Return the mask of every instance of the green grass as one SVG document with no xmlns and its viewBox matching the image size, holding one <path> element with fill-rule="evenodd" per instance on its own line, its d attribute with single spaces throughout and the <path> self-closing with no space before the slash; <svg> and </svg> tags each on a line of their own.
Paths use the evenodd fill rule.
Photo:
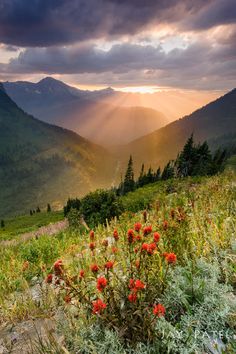
<svg viewBox="0 0 236 354">
<path fill-rule="evenodd" d="M 159 247 L 165 251 L 176 253 L 178 261 L 166 285 L 169 290 L 159 299 L 167 307 L 167 318 L 158 324 L 165 326 L 165 331 L 180 329 L 186 336 L 185 340 L 194 339 L 188 329 L 193 327 L 202 332 L 208 325 L 211 330 L 226 330 L 235 320 L 229 301 L 231 295 L 236 293 L 235 264 L 235 205 L 236 193 L 234 172 L 227 171 L 223 174 L 207 178 L 191 178 L 161 182 L 138 189 L 122 198 L 127 211 L 117 220 L 113 220 L 107 227 L 100 225 L 95 229 L 97 251 L 93 257 L 88 247 L 89 241 L 88 231 L 81 228 L 66 230 L 52 237 L 45 235 L 37 239 L 33 239 L 18 245 L 11 245 L 0 249 L 0 321 L 19 321 L 31 318 L 46 317 L 58 310 L 58 303 L 65 316 L 70 305 L 64 306 L 63 295 L 61 299 L 55 295 L 53 286 L 46 286 L 44 280 L 47 275 L 52 272 L 53 264 L 57 259 L 61 258 L 70 277 L 78 276 L 80 270 L 84 268 L 89 280 L 91 277 L 90 266 L 92 262 L 104 265 L 102 240 L 112 236 L 113 230 L 117 228 L 120 238 L 116 245 L 120 249 L 116 255 L 112 254 L 110 245 L 104 258 L 115 261 L 115 269 L 120 270 L 119 265 L 129 265 L 127 242 L 127 230 L 133 227 L 134 223 L 140 221 L 144 224 L 142 210 L 148 207 L 148 218 L 147 223 L 152 225 L 154 231 L 158 231 L 161 236 Z M 71 332 L 71 326 L 66 329 L 67 344 L 77 342 L 78 348 L 87 347 L 86 340 L 91 334 L 91 323 L 96 320 L 90 315 L 86 324 L 82 315 L 76 333 Z M 36 284 L 41 284 L 44 294 L 40 304 L 32 298 L 31 288 Z M 125 351 L 99 351 L 96 342 L 93 353 L 125 353 Z M 202 353 L 200 337 L 195 352 Z M 71 353 L 80 352 L 74 343 L 72 348 Z M 80 335 L 85 329 L 89 331 L 83 340 Z M 19 228 L 21 218 L 16 218 L 15 225 Z M 164 229 L 163 220 L 168 220 L 168 228 Z M 197 297 L 192 296 L 191 304 L 188 297 L 194 292 Z M 125 267 L 124 281 L 128 280 Z M 149 353 L 158 353 L 157 348 Z M 150 268 L 154 264 L 150 257 Z M 33 222 L 28 227 L 36 227 Z M 102 337 L 100 345 L 106 340 Z M 104 274 L 104 267 L 99 274 Z M 179 347 L 177 342 L 173 347 Z M 155 270 L 162 270 L 157 266 Z M 174 210 L 175 217 L 171 216 Z M 168 352 L 166 349 L 159 352 Z M 91 284 L 92 290 L 95 284 Z M 193 353 L 190 349 L 187 353 Z M 180 344 L 185 346 L 185 342 Z"/>
<path fill-rule="evenodd" d="M 0 240 L 7 240 L 15 238 L 19 235 L 37 230 L 39 227 L 43 226 L 62 220 L 64 216 L 62 211 L 55 212 L 49 212 L 51 213 L 44 212 L 36 213 L 32 215 L 28 215 L 20 216 L 4 219 L 5 224 L 4 228 L 0 228 Z"/>
</svg>

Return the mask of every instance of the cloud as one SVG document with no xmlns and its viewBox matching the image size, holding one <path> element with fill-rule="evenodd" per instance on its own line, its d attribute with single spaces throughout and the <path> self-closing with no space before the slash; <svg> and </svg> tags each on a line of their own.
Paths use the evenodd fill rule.
<svg viewBox="0 0 236 354">
<path fill-rule="evenodd" d="M 235 0 L 167 0 L 128 0 L 46 0 L 0 0 L 0 42 L 11 45 L 26 47 L 42 47 L 71 44 L 79 41 L 92 40 L 99 38 L 108 38 L 127 35 L 130 36 L 139 33 L 145 29 L 162 24 L 174 24 L 187 30 L 196 29 L 205 29 L 216 25 L 228 23 L 235 21 L 236 11 Z"/>
<path fill-rule="evenodd" d="M 156 46 L 127 43 L 114 44 L 110 49 L 105 51 L 91 44 L 83 44 L 64 47 L 34 48 L 29 48 L 21 52 L 17 58 L 13 59 L 7 64 L 0 65 L 0 72 L 14 74 L 32 73 L 44 74 L 77 75 L 78 78 L 89 79 L 92 74 L 94 84 L 103 78 L 103 84 L 107 84 L 111 85 L 123 83 L 124 85 L 131 84 L 151 84 L 169 86 L 195 88 L 229 88 L 233 87 L 233 80 L 236 76 L 236 46 L 235 37 L 236 29 L 230 31 L 225 41 L 214 42 L 209 39 L 201 39 L 197 40 L 185 48 L 175 48 L 166 53 L 160 45 Z"/>
</svg>

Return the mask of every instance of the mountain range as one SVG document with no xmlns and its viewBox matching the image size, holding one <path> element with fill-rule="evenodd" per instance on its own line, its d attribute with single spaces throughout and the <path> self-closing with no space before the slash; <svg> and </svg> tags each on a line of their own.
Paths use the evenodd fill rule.
<svg viewBox="0 0 236 354">
<path fill-rule="evenodd" d="M 169 121 L 164 114 L 151 108 L 137 106 L 131 107 L 126 107 L 111 103 L 112 99 L 123 93 L 116 93 L 113 89 L 109 88 L 97 91 L 86 91 L 77 89 L 53 78 L 47 77 L 36 83 L 20 81 L 16 82 L 5 82 L 4 87 L 9 96 L 24 110 L 43 121 L 70 129 L 96 143 L 106 146 L 111 145 L 124 144 L 153 131 L 169 123 Z M 108 104 L 106 100 L 111 100 Z M 121 96 L 119 102 L 122 102 Z"/>
<path fill-rule="evenodd" d="M 114 178 L 114 172 L 111 168 L 113 164 L 111 156 L 105 149 L 90 142 L 86 139 L 71 131 L 45 123 L 32 117 L 17 106 L 6 93 L 2 85 L 0 85 L 0 199 L 0 215 L 8 215 L 19 211 L 24 212 L 38 205 L 43 206 L 47 203 L 52 202 L 61 206 L 69 196 L 82 195 L 95 188 L 109 186 Z"/>
<path fill-rule="evenodd" d="M 236 89 L 233 90 L 207 105 L 197 110 L 191 114 L 173 122 L 158 130 L 152 133 L 142 137 L 128 144 L 120 149 L 114 149 L 117 155 L 127 159 L 128 154 L 132 154 L 137 166 L 141 166 L 144 161 L 147 167 L 152 166 L 152 167 L 163 166 L 168 160 L 175 159 L 178 153 L 183 147 L 184 144 L 193 132 L 195 142 L 208 141 L 211 148 L 216 149 L 220 147 L 236 146 Z"/>
<path fill-rule="evenodd" d="M 9 96 L 6 91 L 5 85 L 0 84 L 0 216 L 26 212 L 38 205 L 42 207 L 49 203 L 56 207 L 61 207 L 69 196 L 81 196 L 92 190 L 100 187 L 105 188 L 118 183 L 127 163 L 130 154 L 132 154 L 135 165 L 135 172 L 138 173 L 143 162 L 147 169 L 150 165 L 154 168 L 165 165 L 168 160 L 175 158 L 190 135 L 194 133 L 194 140 L 201 142 L 206 139 L 213 149 L 225 146 L 236 147 L 236 89 L 192 113 L 151 133 L 126 144 L 107 149 L 93 142 L 70 130 L 40 121 L 20 108 Z M 40 102 L 49 110 L 52 100 L 52 95 L 47 99 L 46 91 L 54 93 L 56 105 L 65 102 L 65 106 L 69 108 L 69 102 L 86 101 L 87 99 L 77 97 L 72 88 L 72 95 L 68 90 L 68 86 L 64 86 L 56 93 L 46 81 L 42 82 L 45 87 L 44 99 Z M 94 109 L 94 125 L 97 124 L 96 131 L 98 138 L 102 129 L 96 121 L 100 117 L 99 104 Z M 108 89 L 104 92 L 87 92 L 100 98 L 104 95 L 113 95 L 112 90 Z M 119 125 L 123 124 L 123 116 L 117 116 L 115 124 L 119 130 Z M 100 134 L 106 140 L 111 139 L 109 129 Z M 139 113 L 132 108 L 136 120 Z M 17 88 L 18 98 L 21 90 Z M 28 105 L 33 104 L 29 98 Z M 33 102 L 35 96 L 35 92 L 32 96 Z M 83 90 L 82 95 L 87 95 Z M 97 99 L 93 98 L 95 104 Z"/>
</svg>

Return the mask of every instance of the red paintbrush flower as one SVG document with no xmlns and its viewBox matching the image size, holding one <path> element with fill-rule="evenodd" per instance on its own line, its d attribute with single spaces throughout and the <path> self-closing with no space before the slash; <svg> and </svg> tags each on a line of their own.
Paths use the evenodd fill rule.
<svg viewBox="0 0 236 354">
<path fill-rule="evenodd" d="M 168 253 L 165 258 L 169 265 L 170 264 L 174 264 L 176 262 L 177 258 L 177 256 L 173 253 Z"/>
<path fill-rule="evenodd" d="M 94 313 L 92 314 L 100 314 L 107 306 L 101 299 L 97 299 L 97 300 L 92 302 L 93 308 L 92 312 Z"/>
<path fill-rule="evenodd" d="M 150 224 L 149 226 L 145 226 L 143 229 L 143 233 L 145 236 L 151 233 L 152 231 L 152 227 Z"/>
<path fill-rule="evenodd" d="M 143 242 L 141 249 L 143 251 L 148 251 L 149 245 L 150 244 L 144 243 Z"/>
<path fill-rule="evenodd" d="M 114 265 L 114 262 L 112 261 L 107 261 L 105 265 L 105 268 L 108 269 L 112 269 Z"/>
<path fill-rule="evenodd" d="M 94 250 L 96 246 L 94 242 L 91 242 L 89 245 L 90 250 L 93 251 Z"/>
<path fill-rule="evenodd" d="M 52 283 L 53 277 L 53 275 L 52 274 L 48 274 L 45 280 L 46 283 Z"/>
<path fill-rule="evenodd" d="M 161 317 L 165 315 L 165 311 L 166 311 L 164 306 L 162 304 L 158 304 L 154 306 L 153 310 L 153 314 L 156 316 Z"/>
<path fill-rule="evenodd" d="M 61 259 L 60 259 L 55 262 L 53 267 L 54 269 L 55 274 L 59 276 L 60 275 L 62 274 L 63 270 L 63 263 Z"/>
<path fill-rule="evenodd" d="M 107 284 L 107 281 L 105 277 L 101 277 L 97 279 L 97 287 L 98 291 L 102 292 L 105 288 Z"/>
<path fill-rule="evenodd" d="M 118 241 L 119 238 L 118 231 L 115 229 L 113 233 L 113 236 L 116 241 Z"/>
<path fill-rule="evenodd" d="M 132 293 L 134 292 L 130 293 L 128 296 L 128 300 L 132 303 L 135 303 L 137 301 L 137 297 L 136 293 Z"/>
<path fill-rule="evenodd" d="M 128 235 L 128 241 L 129 243 L 133 243 L 135 238 L 134 230 L 133 229 L 129 229 L 127 233 Z"/>
<path fill-rule="evenodd" d="M 97 273 L 99 269 L 99 266 L 95 264 L 94 264 L 90 266 L 90 268 L 93 273 Z"/>
<path fill-rule="evenodd" d="M 142 224 L 139 222 L 138 222 L 134 224 L 134 230 L 138 232 L 139 232 L 142 227 Z"/>
<path fill-rule="evenodd" d="M 145 288 L 146 286 L 142 281 L 138 280 L 136 280 L 134 284 L 134 289 L 137 290 L 141 290 Z"/>
<path fill-rule="evenodd" d="M 159 243 L 160 238 L 160 234 L 158 232 L 154 232 L 153 237 L 153 241 L 157 243 L 158 241 Z"/>
<path fill-rule="evenodd" d="M 95 234 L 93 230 L 91 230 L 90 233 L 90 239 L 92 242 L 95 238 Z"/>
<path fill-rule="evenodd" d="M 84 278 L 85 272 L 84 270 L 80 270 L 80 273 L 79 274 L 80 278 Z"/>
</svg>

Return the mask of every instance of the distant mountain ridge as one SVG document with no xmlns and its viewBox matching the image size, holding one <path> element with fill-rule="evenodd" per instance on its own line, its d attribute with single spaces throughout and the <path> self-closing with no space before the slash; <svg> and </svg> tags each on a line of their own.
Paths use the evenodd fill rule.
<svg viewBox="0 0 236 354">
<path fill-rule="evenodd" d="M 127 143 L 143 135 L 151 132 L 167 124 L 169 121 L 163 114 L 153 109 L 144 107 L 121 107 L 108 103 L 103 102 L 103 98 L 115 96 L 115 91 L 111 88 L 95 91 L 85 91 L 77 89 L 53 78 L 47 77 L 36 83 L 32 83 L 23 81 L 13 82 L 5 82 L 4 87 L 9 96 L 22 108 L 27 112 L 44 121 L 70 129 L 87 138 L 101 145 L 114 145 Z"/>
<path fill-rule="evenodd" d="M 129 154 L 132 154 L 138 168 L 143 161 L 147 166 L 152 165 L 153 167 L 162 166 L 170 159 L 175 159 L 178 153 L 182 148 L 189 136 L 193 133 L 195 142 L 201 142 L 205 140 L 209 141 L 211 146 L 215 148 L 222 146 L 224 141 L 229 145 L 235 142 L 236 132 L 236 89 L 234 89 L 223 96 L 190 114 L 154 132 L 136 140 L 124 146 L 122 152 L 120 149 L 117 153 L 127 160 Z"/>
<path fill-rule="evenodd" d="M 48 203 L 55 203 L 61 206 L 69 196 L 83 195 L 89 191 L 99 187 L 109 186 L 114 178 L 114 174 L 112 168 L 113 160 L 105 149 L 92 143 L 71 131 L 42 122 L 27 114 L 16 105 L 6 93 L 2 85 L 0 85 L 0 199 L 0 215 L 7 215 L 26 211 L 38 205 L 42 206 Z"/>
</svg>

